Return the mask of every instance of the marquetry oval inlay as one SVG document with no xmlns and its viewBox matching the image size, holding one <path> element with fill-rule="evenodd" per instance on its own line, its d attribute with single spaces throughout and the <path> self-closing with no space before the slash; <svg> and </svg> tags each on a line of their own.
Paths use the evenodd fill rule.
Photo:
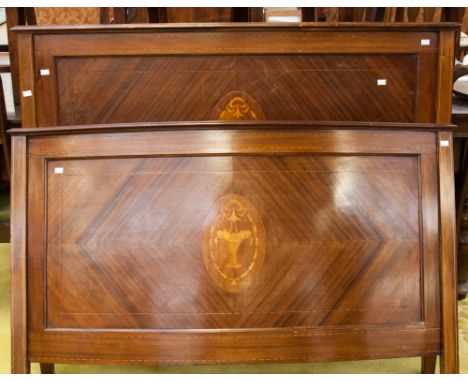
<svg viewBox="0 0 468 382">
<path fill-rule="evenodd" d="M 215 284 L 227 291 L 237 293 L 250 286 L 255 280 L 261 268 L 265 255 L 265 230 L 260 216 L 256 208 L 249 200 L 238 194 L 230 194 L 219 198 L 212 208 L 205 221 L 203 229 L 203 259 L 207 270 Z"/>
<path fill-rule="evenodd" d="M 215 112 L 219 120 L 264 120 L 265 117 L 261 108 L 254 98 L 245 92 L 238 91 L 234 91 L 227 94 L 219 100 L 215 108 Z"/>
</svg>

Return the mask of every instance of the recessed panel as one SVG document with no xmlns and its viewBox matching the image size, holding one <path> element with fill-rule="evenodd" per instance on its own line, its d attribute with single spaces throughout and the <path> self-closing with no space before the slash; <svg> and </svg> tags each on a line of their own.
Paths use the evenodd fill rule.
<svg viewBox="0 0 468 382">
<path fill-rule="evenodd" d="M 122 122 L 187 121 L 229 119 L 268 120 L 372 121 L 403 122 L 415 122 L 418 72 L 418 58 L 417 54 L 293 55 L 184 56 L 66 57 L 56 59 L 58 96 L 58 124 L 65 125 Z"/>
<path fill-rule="evenodd" d="M 173 157 L 56 160 L 47 163 L 47 327 L 181 329 L 272 328 L 416 323 L 421 320 L 421 301 L 418 160 L 413 156 L 296 155 L 282 156 Z"/>
</svg>

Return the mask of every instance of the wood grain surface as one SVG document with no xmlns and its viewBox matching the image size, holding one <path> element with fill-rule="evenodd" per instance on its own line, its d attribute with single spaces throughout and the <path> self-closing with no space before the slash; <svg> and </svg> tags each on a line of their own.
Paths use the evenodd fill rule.
<svg viewBox="0 0 468 382">
<path fill-rule="evenodd" d="M 405 125 L 385 124 L 360 124 L 323 126 L 253 123 L 172 124 L 159 126 L 131 125 L 67 128 L 67 135 L 54 134 L 65 129 L 18 129 L 12 133 L 28 140 L 28 218 L 27 223 L 28 257 L 28 352 L 15 347 L 25 360 L 47 363 L 105 363 L 190 364 L 321 361 L 440 355 L 444 342 L 444 372 L 456 371 L 447 339 L 455 328 L 446 320 L 441 332 L 440 307 L 444 318 L 452 307 L 439 299 L 451 293 L 439 279 L 440 256 L 439 252 L 438 197 L 438 164 L 435 125 L 426 125 L 426 130 L 404 131 Z M 453 268 L 453 263 L 446 262 L 443 272 Z"/>
<path fill-rule="evenodd" d="M 454 40 L 457 29 L 455 24 L 445 23 L 416 25 L 374 23 L 333 25 L 324 23 L 305 23 L 288 25 L 242 24 L 161 24 L 150 27 L 145 26 L 39 27 L 17 28 L 22 58 L 21 73 L 34 79 L 36 91 L 30 99 L 23 99 L 24 127 L 133 122 L 218 120 L 231 102 L 237 105 L 229 115 L 234 119 L 417 122 L 449 122 L 444 116 L 450 112 L 449 91 L 442 74 L 450 72 L 453 47 L 448 43 Z M 26 44 L 26 37 L 33 40 L 33 66 L 29 65 L 30 51 Z M 41 69 L 48 69 L 49 75 L 41 75 Z M 247 110 L 256 110 L 255 117 Z"/>
<path fill-rule="evenodd" d="M 27 228 L 26 224 L 27 214 L 26 208 L 27 204 L 27 150 L 26 145 L 27 137 L 13 137 L 12 144 L 13 157 L 12 164 L 11 211 L 11 270 L 12 274 L 11 287 L 11 367 L 13 373 L 28 373 L 30 369 L 27 352 L 28 342 L 27 333 L 28 329 L 27 314 L 28 316 L 27 299 L 27 250 L 26 246 L 27 238 Z"/>
<path fill-rule="evenodd" d="M 156 121 L 237 119 L 294 120 L 321 120 L 406 122 L 415 120 L 418 61 L 418 55 L 389 56 L 385 55 L 350 56 L 340 55 L 296 55 L 264 56 L 243 56 L 175 57 L 144 57 L 58 58 L 56 62 L 58 102 L 58 125 L 124 122 L 147 122 Z M 221 115 L 229 109 L 229 103 L 236 98 L 242 103 L 238 106 L 231 106 L 232 111 L 229 116 Z M 262 111 L 251 115 L 247 112 L 256 104 Z M 386 86 L 377 86 L 379 78 L 388 81 Z M 434 117 L 426 117 L 429 122 Z"/>
</svg>

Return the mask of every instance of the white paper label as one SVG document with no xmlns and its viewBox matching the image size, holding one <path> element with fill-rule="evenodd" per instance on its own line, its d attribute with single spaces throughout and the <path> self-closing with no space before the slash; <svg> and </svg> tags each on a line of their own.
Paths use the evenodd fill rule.
<svg viewBox="0 0 468 382">
<path fill-rule="evenodd" d="M 22 92 L 23 96 L 24 97 L 28 97 L 32 96 L 32 91 L 30 90 L 26 90 Z"/>
<path fill-rule="evenodd" d="M 386 79 L 378 79 L 377 81 L 377 85 L 380 86 L 386 86 L 387 82 Z"/>
<path fill-rule="evenodd" d="M 443 147 L 448 147 L 449 145 L 449 141 L 447 140 L 441 140 L 440 142 L 440 146 Z"/>
<path fill-rule="evenodd" d="M 64 170 L 62 167 L 56 167 L 54 170 L 55 174 L 63 174 Z"/>
<path fill-rule="evenodd" d="M 40 72 L 41 76 L 49 76 L 50 74 L 50 70 L 48 69 L 41 69 Z"/>
<path fill-rule="evenodd" d="M 430 39 L 421 39 L 421 46 L 430 46 Z"/>
</svg>

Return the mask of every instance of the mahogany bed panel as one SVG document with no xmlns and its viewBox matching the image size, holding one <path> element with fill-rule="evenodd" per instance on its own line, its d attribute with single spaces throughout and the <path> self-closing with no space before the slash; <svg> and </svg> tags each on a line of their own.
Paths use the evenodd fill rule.
<svg viewBox="0 0 468 382">
<path fill-rule="evenodd" d="M 15 27 L 18 36 L 22 97 L 23 127 L 130 122 L 229 120 L 236 119 L 259 120 L 370 121 L 450 123 L 454 48 L 459 25 L 451 23 L 426 24 L 422 23 L 346 23 L 254 24 L 182 24 L 91 26 L 81 27 Z"/>
<path fill-rule="evenodd" d="M 324 361 L 441 355 L 441 372 L 457 372 L 456 312 L 454 258 L 453 187 L 450 125 L 299 123 L 162 123 L 154 124 L 13 129 L 12 251 L 13 255 L 12 314 L 13 372 L 28 372 L 30 362 L 57 363 L 195 364 Z"/>
</svg>

